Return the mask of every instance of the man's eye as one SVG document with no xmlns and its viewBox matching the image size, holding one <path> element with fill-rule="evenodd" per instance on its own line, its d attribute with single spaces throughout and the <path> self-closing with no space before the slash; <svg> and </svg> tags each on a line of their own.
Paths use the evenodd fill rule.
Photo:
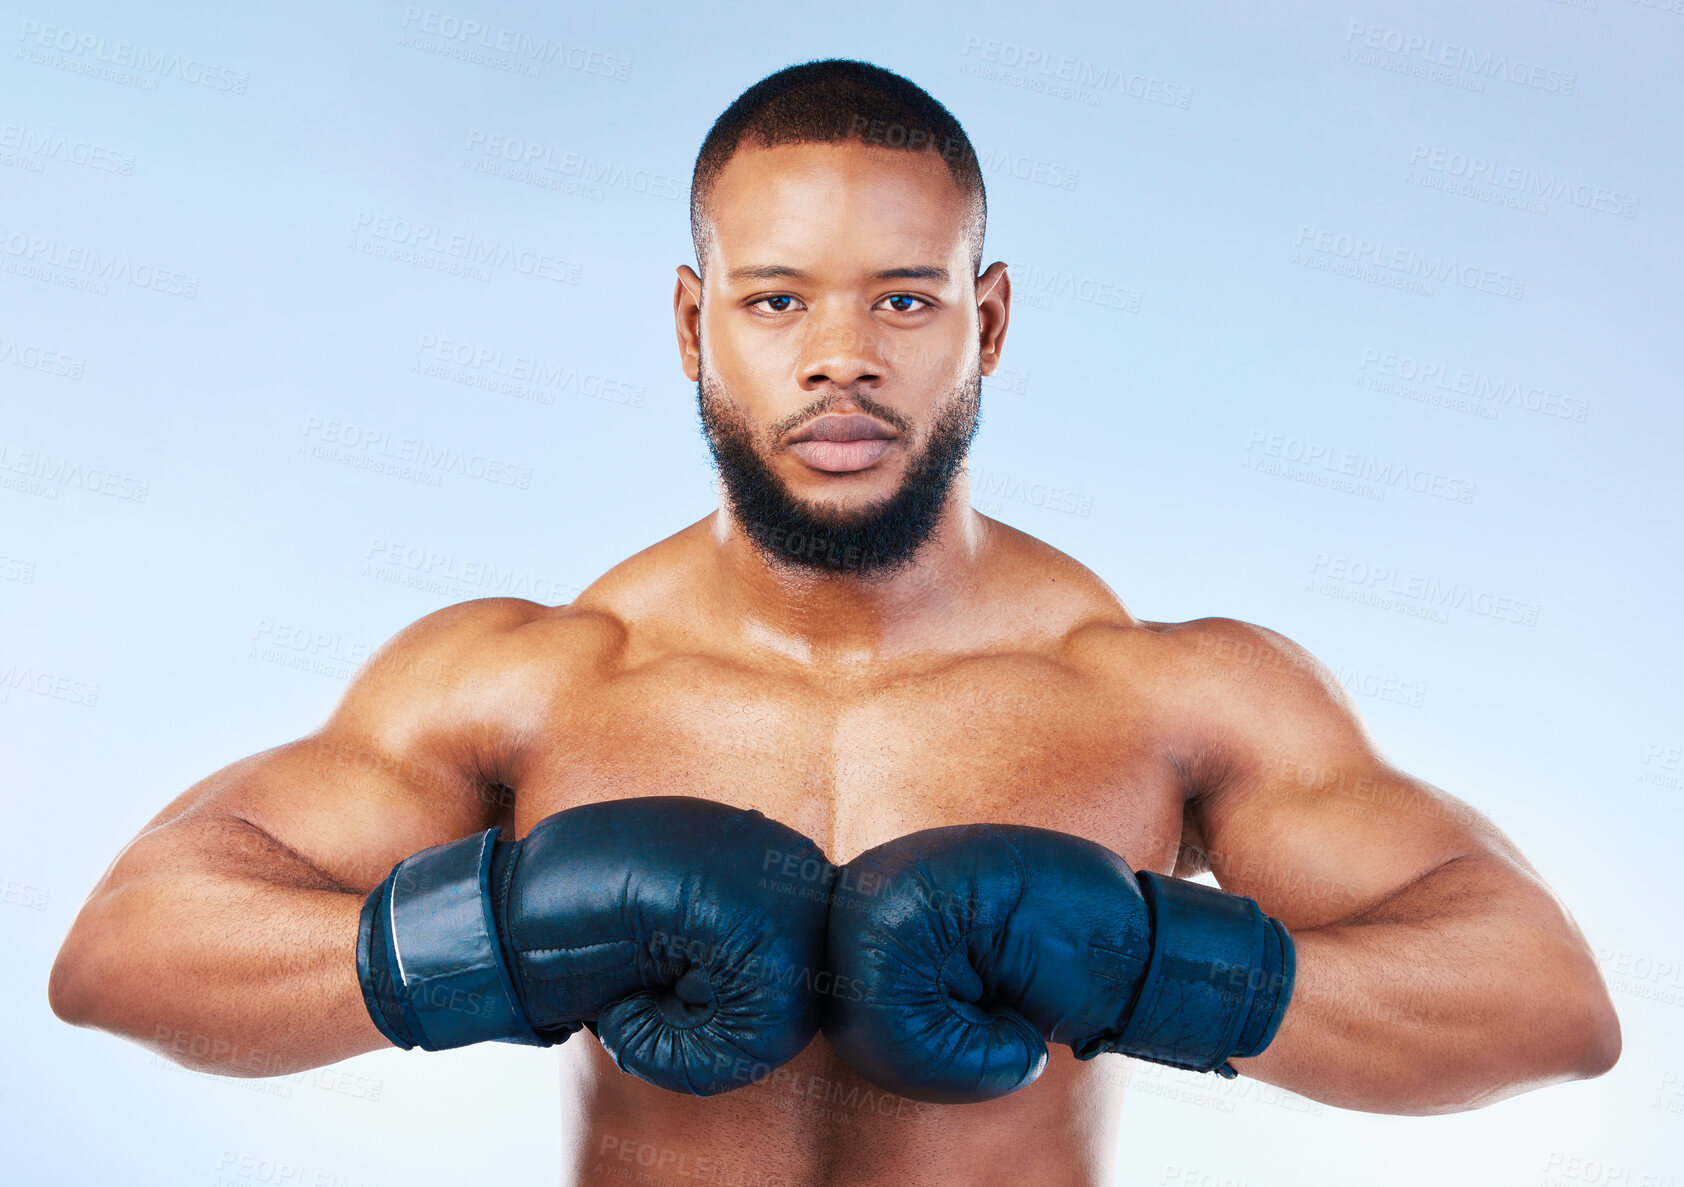
<svg viewBox="0 0 1684 1187">
<path fill-rule="evenodd" d="M 751 307 L 763 305 L 769 302 L 781 302 L 785 303 L 768 310 L 768 312 L 779 313 L 787 311 L 789 302 L 794 301 L 793 297 L 786 295 L 778 295 L 759 299 L 752 303 Z"/>
<path fill-rule="evenodd" d="M 896 294 L 883 299 L 888 302 L 916 302 L 927 307 L 929 303 L 920 298 L 907 294 Z M 892 305 L 894 312 L 915 312 L 916 310 L 904 305 Z"/>
</svg>

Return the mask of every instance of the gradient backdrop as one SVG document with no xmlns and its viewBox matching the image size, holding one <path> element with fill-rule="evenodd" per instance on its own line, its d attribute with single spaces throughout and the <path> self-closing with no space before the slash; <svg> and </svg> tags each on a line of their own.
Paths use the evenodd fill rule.
<svg viewBox="0 0 1684 1187">
<path fill-rule="evenodd" d="M 162 804 L 210 771 L 317 726 L 373 647 L 439 605 L 502 593 L 564 603 L 610 565 L 708 513 L 714 488 L 670 322 L 673 267 L 691 259 L 685 208 L 693 155 L 712 120 L 746 85 L 792 61 L 858 55 L 908 75 L 953 109 L 984 157 L 991 209 L 987 258 L 1011 263 L 1016 299 L 1003 372 L 989 381 L 972 470 L 976 506 L 1075 555 L 1147 619 L 1233 615 L 1284 631 L 1339 673 L 1387 756 L 1492 816 L 1562 895 L 1596 948 L 1624 1021 L 1625 1055 L 1613 1073 L 1460 1115 L 1420 1119 L 1345 1113 L 1267 1087 L 1140 1065 L 1118 1138 L 1127 1182 L 1217 1187 L 1355 1184 L 1674 1184 L 1684 1179 L 1684 952 L 1675 905 L 1684 715 L 1680 686 L 1680 82 L 1684 0 L 1309 3 L 1266 17 L 1206 1 L 1037 11 L 1026 5 L 537 5 L 132 5 L 4 1 L 0 108 L 0 934 L 7 1070 L 0 1080 L 0 1179 L 21 1184 L 553 1183 L 562 1095 L 552 1057 L 497 1045 L 432 1056 L 388 1052 L 273 1081 L 232 1081 L 185 1072 L 123 1041 L 59 1024 L 46 1008 L 46 969 L 80 902 L 112 856 Z"/>
</svg>

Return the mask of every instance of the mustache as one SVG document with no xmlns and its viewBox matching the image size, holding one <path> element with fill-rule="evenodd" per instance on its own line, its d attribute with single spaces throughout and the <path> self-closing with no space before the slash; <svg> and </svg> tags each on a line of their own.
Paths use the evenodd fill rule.
<svg viewBox="0 0 1684 1187">
<path fill-rule="evenodd" d="M 768 440 L 775 442 L 782 439 L 786 434 L 815 417 L 850 405 L 885 422 L 909 439 L 913 434 L 915 427 L 908 417 L 896 409 L 875 399 L 856 385 L 848 388 L 834 388 L 796 412 L 773 423 L 768 430 Z"/>
</svg>

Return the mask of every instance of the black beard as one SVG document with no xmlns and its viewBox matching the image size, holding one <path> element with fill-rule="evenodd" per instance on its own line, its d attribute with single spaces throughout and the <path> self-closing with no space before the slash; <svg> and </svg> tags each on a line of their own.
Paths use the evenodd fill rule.
<svg viewBox="0 0 1684 1187">
<path fill-rule="evenodd" d="M 755 550 L 774 568 L 817 574 L 846 575 L 865 579 L 884 578 L 910 565 L 918 551 L 935 537 L 946 499 L 980 424 L 981 370 L 956 387 L 956 395 L 939 410 L 927 444 L 911 464 L 897 492 L 851 513 L 827 512 L 792 497 L 761 458 L 746 427 L 726 410 L 728 403 L 705 370 L 697 385 L 698 411 L 706 439 L 720 477 L 722 494 Z M 860 408 L 904 430 L 905 418 L 862 395 L 854 396 Z"/>
</svg>

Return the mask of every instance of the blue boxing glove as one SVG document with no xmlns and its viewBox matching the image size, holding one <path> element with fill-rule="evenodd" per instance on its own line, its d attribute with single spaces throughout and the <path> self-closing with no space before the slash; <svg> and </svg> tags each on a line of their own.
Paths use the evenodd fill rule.
<svg viewBox="0 0 1684 1187">
<path fill-rule="evenodd" d="M 753 1082 L 803 1050 L 819 1026 L 827 899 L 835 872 L 813 841 L 758 812 L 691 797 L 649 797 L 594 803 L 550 815 L 518 841 L 498 841 L 496 828 L 425 850 L 401 862 L 366 898 L 359 933 L 356 961 L 366 1007 L 381 1032 L 398 1047 L 440 1050 L 493 1039 L 548 1047 L 589 1025 L 621 1068 L 665 1089 L 706 1096 Z"/>
<path fill-rule="evenodd" d="M 1121 857 L 1093 841 L 1051 830 L 998 824 L 941 827 L 904 836 L 861 854 L 842 868 L 831 910 L 826 952 L 836 988 L 826 1007 L 823 1032 L 841 1057 L 864 1077 L 899 1095 L 944 1104 L 997 1098 L 1031 1083 L 1045 1067 L 1047 1041 L 1066 1043 L 1080 1060 L 1114 1051 L 1185 1069 L 1235 1075 L 1227 1058 L 1257 1055 L 1273 1040 L 1293 991 L 1294 948 L 1287 930 L 1250 899 L 1150 872 L 1132 873 Z"/>
</svg>

